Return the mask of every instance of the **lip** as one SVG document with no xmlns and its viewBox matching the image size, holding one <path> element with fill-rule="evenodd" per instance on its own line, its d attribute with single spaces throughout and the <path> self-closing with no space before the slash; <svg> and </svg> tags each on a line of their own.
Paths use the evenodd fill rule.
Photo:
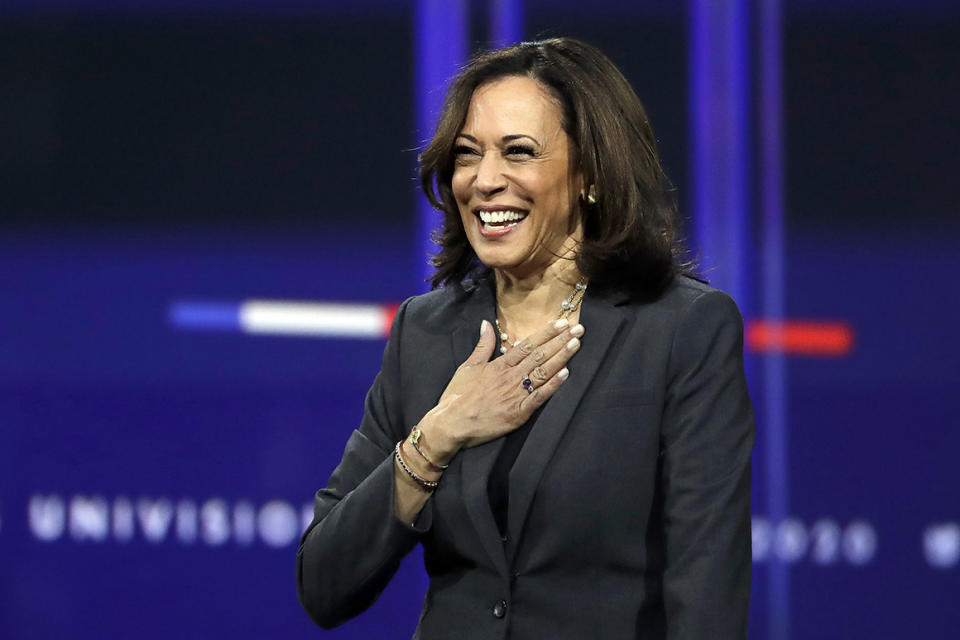
<svg viewBox="0 0 960 640">
<path fill-rule="evenodd" d="M 476 216 L 478 216 L 480 212 L 503 211 L 509 211 L 523 213 L 529 213 L 529 209 L 521 207 L 506 205 L 488 204 L 490 205 L 481 205 L 473 208 L 472 213 Z"/>
<path fill-rule="evenodd" d="M 477 214 L 475 218 L 478 230 L 481 236 L 486 239 L 500 238 L 512 232 L 525 222 L 526 218 L 519 220 L 508 226 L 491 228 L 487 228 Z M 524 211 L 516 209 L 497 208 L 488 210 L 495 211 L 513 210 L 520 211 Z"/>
<path fill-rule="evenodd" d="M 520 220 L 508 226 L 496 228 L 486 228 L 479 216 L 480 212 L 486 212 L 507 211 L 521 213 L 529 215 L 529 209 L 521 207 L 503 204 L 487 204 L 474 207 L 472 211 L 475 217 L 479 232 L 483 238 L 493 239 L 505 236 L 513 231 L 518 227 L 526 220 L 526 216 Z"/>
</svg>

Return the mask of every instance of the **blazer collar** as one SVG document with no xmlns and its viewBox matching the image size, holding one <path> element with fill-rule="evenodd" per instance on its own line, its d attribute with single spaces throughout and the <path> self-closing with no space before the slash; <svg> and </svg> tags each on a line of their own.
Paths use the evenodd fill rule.
<svg viewBox="0 0 960 640">
<path fill-rule="evenodd" d="M 488 500 L 487 487 L 490 471 L 504 443 L 503 438 L 498 438 L 482 445 L 462 450 L 457 457 L 460 463 L 462 496 L 465 506 L 482 544 L 497 569 L 505 575 L 509 572 L 504 550 Z M 461 285 L 466 292 L 462 311 L 452 335 L 452 347 L 455 367 L 459 366 L 471 354 L 478 340 L 481 321 L 485 319 L 492 324 L 496 318 L 496 302 L 494 278 L 491 273 L 486 278 L 464 281 Z"/>
<path fill-rule="evenodd" d="M 594 291 L 589 288 L 581 305 L 580 322 L 586 329 L 581 348 L 570 362 L 570 377 L 548 401 L 522 448 L 510 474 L 508 515 L 509 543 L 506 547 L 512 553 L 520 539 L 539 482 L 577 407 L 600 367 L 624 320 L 624 313 L 617 307 L 628 299 L 626 294 Z M 497 568 L 506 576 L 509 572 L 509 563 L 505 546 L 500 538 L 489 503 L 487 488 L 490 471 L 502 448 L 505 439 L 499 438 L 482 445 L 461 451 L 462 491 L 466 508 L 482 543 Z M 468 293 L 459 322 L 452 335 L 452 346 L 456 367 L 468 357 L 478 341 L 480 321 L 485 319 L 492 323 L 496 316 L 496 303 L 493 279 L 491 274 L 487 279 L 473 281 L 472 289 L 464 286 Z"/>
</svg>

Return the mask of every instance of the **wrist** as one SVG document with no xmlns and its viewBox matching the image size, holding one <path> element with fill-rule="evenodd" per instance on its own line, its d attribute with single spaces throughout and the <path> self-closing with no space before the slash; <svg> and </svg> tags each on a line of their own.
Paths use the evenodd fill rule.
<svg viewBox="0 0 960 640">
<path fill-rule="evenodd" d="M 442 421 L 438 420 L 433 409 L 424 416 L 418 425 L 421 433 L 418 442 L 418 446 L 425 456 L 435 465 L 444 466 L 448 465 L 458 452 L 462 446 L 444 427 Z"/>
<path fill-rule="evenodd" d="M 442 471 L 438 471 L 432 468 L 415 450 L 408 437 L 400 443 L 400 451 L 406 466 L 423 479 L 433 482 L 439 481 L 442 476 Z"/>
</svg>

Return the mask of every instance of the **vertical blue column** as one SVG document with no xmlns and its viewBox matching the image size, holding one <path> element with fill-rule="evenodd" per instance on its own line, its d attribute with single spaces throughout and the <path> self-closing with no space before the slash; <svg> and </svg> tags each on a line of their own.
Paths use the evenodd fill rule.
<svg viewBox="0 0 960 640">
<path fill-rule="evenodd" d="M 691 122 L 694 240 L 707 276 L 715 286 L 728 292 L 744 310 L 749 309 L 746 270 L 749 230 L 747 226 L 748 201 L 749 132 L 747 128 L 749 76 L 746 0 L 690 0 L 689 15 L 690 110 Z"/>
<path fill-rule="evenodd" d="M 456 74 L 467 57 L 467 46 L 469 27 L 469 14 L 466 0 L 417 0 L 414 19 L 415 61 L 416 129 L 419 149 L 431 138 L 438 118 L 449 79 Z M 418 201 L 417 253 L 422 278 L 429 278 L 433 271 L 429 263 L 429 256 L 435 253 L 437 249 L 430 239 L 430 234 L 441 222 L 440 214 L 431 208 L 422 196 Z M 421 290 L 426 290 L 429 285 L 423 284 Z"/>
<path fill-rule="evenodd" d="M 750 118 L 751 108 L 750 5 L 749 0 L 689 0 L 690 95 L 694 237 L 706 275 L 714 285 L 729 292 L 748 316 L 754 306 L 748 267 L 755 251 L 751 242 L 751 195 L 754 191 Z M 762 313 L 772 321 L 784 318 L 784 273 L 781 60 L 781 25 L 780 0 L 760 0 L 758 18 L 759 121 L 757 130 L 760 160 L 757 170 L 759 201 L 758 212 L 762 221 L 762 283 Z M 786 383 L 784 355 L 770 354 L 764 356 L 759 388 L 752 391 L 762 409 L 759 422 L 763 432 L 765 503 L 761 507 L 775 527 L 788 514 Z M 772 640 L 786 640 L 789 635 L 789 567 L 773 552 L 769 557 L 768 613 L 770 627 L 761 635 Z M 753 370 L 748 360 L 748 375 Z"/>
<path fill-rule="evenodd" d="M 785 241 L 784 236 L 782 98 L 782 27 L 781 0 L 760 0 L 758 17 L 759 95 L 760 209 L 762 220 L 762 310 L 765 318 L 775 322 L 783 321 L 785 314 Z M 788 481 L 788 438 L 786 362 L 783 353 L 773 352 L 763 356 L 763 423 L 765 431 L 767 514 L 772 523 L 782 522 L 788 515 L 789 486 Z M 773 640 L 786 640 L 789 636 L 789 568 L 773 554 L 769 566 L 769 629 L 767 637 Z"/>
<path fill-rule="evenodd" d="M 488 8 L 489 12 L 488 19 L 490 27 L 489 31 L 492 46 L 498 48 L 507 46 L 523 41 L 524 21 L 523 4 L 522 0 L 489 0 Z"/>
<path fill-rule="evenodd" d="M 690 0 L 690 93 L 694 234 L 703 266 L 712 283 L 730 293 L 747 315 L 754 309 L 748 267 L 751 255 L 750 196 L 753 188 L 751 159 L 750 98 L 749 11 L 748 0 Z M 757 209 L 762 222 L 761 279 L 763 316 L 773 321 L 784 318 L 784 257 L 782 129 L 782 57 L 780 0 L 759 0 L 758 5 L 758 125 L 759 161 L 756 173 L 759 200 Z M 753 393 L 762 409 L 759 422 L 763 431 L 766 504 L 762 506 L 774 527 L 788 515 L 786 376 L 784 355 L 775 353 L 763 355 L 759 393 Z M 763 635 L 771 640 L 786 640 L 789 636 L 789 568 L 773 553 L 769 558 L 768 612 L 770 625 Z"/>
</svg>

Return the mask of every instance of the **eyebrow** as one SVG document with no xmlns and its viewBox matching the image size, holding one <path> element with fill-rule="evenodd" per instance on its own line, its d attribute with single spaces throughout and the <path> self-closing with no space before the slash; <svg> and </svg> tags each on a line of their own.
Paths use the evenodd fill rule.
<svg viewBox="0 0 960 640">
<path fill-rule="evenodd" d="M 538 140 L 527 134 L 512 134 L 501 137 L 501 141 L 505 143 L 522 138 L 527 138 L 529 139 L 539 146 L 542 146 Z M 464 133 L 459 133 L 457 137 L 463 137 L 477 144 L 478 144 L 478 140 L 472 135 Z"/>
</svg>

